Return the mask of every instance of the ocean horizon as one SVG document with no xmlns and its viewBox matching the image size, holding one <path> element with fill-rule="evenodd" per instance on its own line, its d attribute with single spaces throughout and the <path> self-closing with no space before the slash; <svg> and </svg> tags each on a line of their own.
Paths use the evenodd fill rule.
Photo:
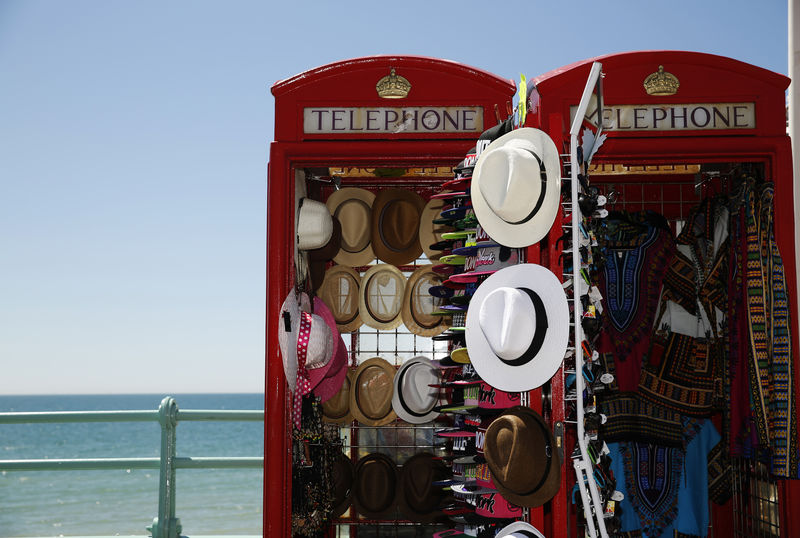
<svg viewBox="0 0 800 538">
<path fill-rule="evenodd" d="M 0 471 L 0 537 L 123 535 L 148 535 L 147 527 L 158 513 L 158 469 L 122 469 L 83 471 Z M 184 535 L 262 535 L 262 469 L 178 469 L 176 479 L 176 516 L 180 519 Z M 0 425 L 0 459 L 158 457 L 160 450 L 160 427 L 157 421 L 147 422 L 30 424 Z M 189 394 L 142 393 L 122 394 L 0 395 L 0 412 L 81 411 L 108 410 L 157 410 L 162 399 L 167 396 L 175 398 L 179 409 L 231 410 L 236 409 L 264 410 L 264 393 L 199 393 Z M 263 456 L 264 422 L 203 422 L 179 422 L 177 429 L 177 456 L 205 457 L 214 456 Z"/>
</svg>

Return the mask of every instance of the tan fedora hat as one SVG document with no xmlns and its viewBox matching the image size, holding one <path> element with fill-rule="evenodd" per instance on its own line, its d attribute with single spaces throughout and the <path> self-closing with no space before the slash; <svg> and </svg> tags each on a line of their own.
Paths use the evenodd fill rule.
<svg viewBox="0 0 800 538">
<path fill-rule="evenodd" d="M 486 430 L 484 442 L 484 453 L 494 484 L 503 497 L 520 507 L 537 507 L 550 500 L 558 491 L 560 484 L 560 458 L 554 437 L 549 427 L 538 413 L 532 409 L 524 406 L 515 406 L 507 410 L 493 421 Z"/>
<path fill-rule="evenodd" d="M 406 189 L 389 188 L 379 191 L 375 198 L 372 208 L 371 233 L 373 250 L 378 258 L 386 263 L 398 266 L 409 264 L 418 258 L 422 252 L 419 236 L 419 224 L 425 201 L 416 192 Z"/>
<path fill-rule="evenodd" d="M 438 260 L 443 251 L 430 249 L 430 246 L 442 241 L 441 233 L 450 229 L 440 225 L 434 224 L 434 220 L 438 218 L 444 205 L 444 200 L 432 198 L 426 204 L 421 212 L 419 224 L 419 241 L 423 251 L 429 260 Z"/>
<path fill-rule="evenodd" d="M 430 337 L 440 334 L 450 326 L 449 317 L 432 314 L 444 303 L 443 299 L 434 296 L 429 293 L 429 289 L 433 286 L 441 286 L 443 281 L 442 276 L 433 271 L 433 265 L 426 265 L 418 268 L 410 275 L 406 282 L 401 313 L 403 323 L 411 333 L 421 336 Z"/>
<path fill-rule="evenodd" d="M 396 419 L 396 414 L 392 407 L 395 367 L 385 360 L 379 357 L 373 357 L 362 363 L 355 371 L 350 391 L 350 410 L 354 418 L 364 425 L 369 426 L 381 426 L 389 423 Z"/>
<path fill-rule="evenodd" d="M 354 377 L 354 371 L 348 370 L 345 378 L 338 392 L 328 400 L 322 403 L 323 419 L 324 422 L 334 424 L 348 424 L 353 421 L 353 416 L 350 410 L 350 395 Z"/>
<path fill-rule="evenodd" d="M 323 281 L 317 293 L 333 313 L 340 333 L 348 333 L 357 330 L 363 323 L 359 310 L 359 292 L 362 280 L 360 275 L 350 267 L 339 265 L 334 265 L 326 271 Z"/>
<path fill-rule="evenodd" d="M 388 330 L 394 329 L 402 324 L 402 307 L 406 283 L 406 278 L 396 266 L 385 264 L 379 264 L 371 267 L 362 277 L 359 293 L 359 313 L 364 324 L 375 329 Z"/>
<path fill-rule="evenodd" d="M 373 204 L 375 196 L 372 192 L 359 188 L 347 187 L 334 192 L 328 197 L 326 204 L 331 214 L 339 220 L 342 229 L 341 248 L 333 259 L 338 264 L 354 267 L 366 265 L 374 261 L 375 257 L 371 241 L 371 217 Z"/>
</svg>

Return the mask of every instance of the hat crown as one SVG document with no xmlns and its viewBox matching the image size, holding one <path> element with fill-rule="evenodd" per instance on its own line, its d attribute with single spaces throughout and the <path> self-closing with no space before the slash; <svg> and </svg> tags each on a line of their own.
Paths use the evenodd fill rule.
<svg viewBox="0 0 800 538">
<path fill-rule="evenodd" d="M 321 316 L 315 314 L 311 314 L 311 327 L 307 342 L 298 339 L 298 348 L 307 343 L 306 369 L 314 369 L 323 367 L 329 362 L 333 355 L 333 339 L 331 331 L 327 324 Z"/>
<path fill-rule="evenodd" d="M 402 300 L 405 284 L 402 274 L 391 270 L 376 270 L 369 278 L 365 284 L 365 302 L 370 314 L 378 321 L 384 323 L 390 322 L 399 316 L 402 305 Z"/>
<path fill-rule="evenodd" d="M 380 218 L 381 225 L 379 231 L 385 244 L 389 249 L 399 252 L 409 249 L 418 241 L 419 217 L 420 212 L 417 206 L 406 199 L 398 199 L 389 202 L 382 208 Z"/>
<path fill-rule="evenodd" d="M 524 414 L 506 414 L 499 417 L 492 422 L 487 430 L 484 451 L 493 477 L 509 490 L 518 494 L 532 493 L 542 482 L 547 468 L 548 450 L 547 440 L 542 434 L 542 428 L 534 423 L 534 419 Z"/>
<path fill-rule="evenodd" d="M 499 287 L 488 294 L 480 306 L 479 315 L 479 325 L 491 349 L 498 357 L 508 360 L 512 360 L 521 355 L 528 349 L 531 343 L 530 335 L 534 334 L 537 328 L 535 308 L 529 295 L 520 289 L 508 287 Z"/>
<path fill-rule="evenodd" d="M 351 198 L 340 204 L 334 211 L 334 215 L 340 222 L 342 229 L 341 248 L 347 252 L 356 253 L 361 252 L 370 244 L 371 236 L 369 225 L 371 218 L 371 206 L 367 204 L 364 200 L 357 198 Z"/>
<path fill-rule="evenodd" d="M 481 157 L 484 177 L 479 186 L 481 193 L 490 209 L 503 220 L 509 223 L 516 223 L 525 219 L 530 213 L 540 195 L 542 187 L 541 176 L 541 162 L 537 157 L 537 148 L 531 141 L 523 139 L 514 139 L 503 145 L 488 151 Z"/>
<path fill-rule="evenodd" d="M 325 416 L 333 420 L 337 420 L 345 418 L 349 412 L 350 390 L 350 377 L 345 375 L 342 385 L 336 394 L 322 403 L 323 412 Z"/>
<path fill-rule="evenodd" d="M 403 400 L 412 411 L 419 413 L 426 413 L 434 406 L 438 398 L 438 390 L 428 385 L 438 382 L 438 377 L 433 366 L 428 363 L 417 362 L 408 367 L 402 381 L 401 391 Z"/>
<path fill-rule="evenodd" d="M 299 212 L 297 226 L 297 236 L 298 248 L 301 250 L 310 250 L 324 247 L 330 241 L 333 231 L 333 223 L 332 218 L 325 204 L 308 198 L 303 198 Z"/>
<path fill-rule="evenodd" d="M 375 365 L 364 370 L 357 380 L 357 385 L 355 389 L 358 407 L 363 414 L 369 419 L 378 420 L 388 415 L 392 409 L 391 404 L 391 398 L 385 397 L 392 394 L 393 388 L 393 380 L 387 372 L 381 366 Z"/>
</svg>

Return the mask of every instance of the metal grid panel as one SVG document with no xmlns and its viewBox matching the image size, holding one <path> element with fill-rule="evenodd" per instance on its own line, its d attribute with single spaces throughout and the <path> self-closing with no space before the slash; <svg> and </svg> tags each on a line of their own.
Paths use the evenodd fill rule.
<svg viewBox="0 0 800 538">
<path fill-rule="evenodd" d="M 732 458 L 733 471 L 732 475 L 734 524 L 734 535 L 748 538 L 759 537 L 778 538 L 780 534 L 779 517 L 779 499 L 776 481 L 769 473 L 765 464 L 754 460 L 743 458 Z"/>
<path fill-rule="evenodd" d="M 399 418 L 386 426 L 374 427 L 363 426 L 356 421 L 338 429 L 344 452 L 356 463 L 359 459 L 375 452 L 386 454 L 401 468 L 403 463 L 416 453 L 423 452 L 443 454 L 446 447 L 446 439 L 434 436 L 435 429 L 448 425 L 448 419 L 443 416 L 439 420 L 417 425 L 407 423 Z M 421 355 L 434 360 L 443 359 L 449 355 L 448 342 L 435 340 L 413 334 L 403 324 L 393 330 L 379 330 L 363 325 L 358 330 L 344 337 L 351 370 L 372 357 L 381 357 L 397 367 L 413 357 Z M 352 506 L 334 522 L 334 537 L 406 537 L 429 536 L 434 532 L 445 529 L 443 525 L 420 525 L 403 519 L 402 513 L 397 509 L 393 517 L 383 520 L 365 519 Z M 366 188 L 374 191 L 387 187 L 413 188 L 425 198 L 440 190 L 440 184 L 453 176 L 423 179 L 415 178 L 407 182 L 402 178 L 393 178 L 389 180 L 378 180 L 366 178 L 344 179 L 341 186 Z M 413 264 L 399 268 L 405 277 L 409 277 L 417 267 L 433 263 L 423 253 Z M 384 263 L 376 259 L 371 265 L 353 268 L 362 276 L 372 265 Z"/>
</svg>

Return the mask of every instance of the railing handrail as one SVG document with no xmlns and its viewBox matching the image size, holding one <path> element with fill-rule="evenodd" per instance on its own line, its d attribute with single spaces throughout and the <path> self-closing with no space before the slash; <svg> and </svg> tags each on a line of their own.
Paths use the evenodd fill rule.
<svg viewBox="0 0 800 538">
<path fill-rule="evenodd" d="M 180 468 L 207 469 L 234 469 L 263 467 L 264 456 L 254 457 L 177 457 L 176 452 L 176 426 L 179 421 L 264 421 L 264 410 L 179 410 L 173 397 L 165 397 L 157 410 L 75 411 L 29 412 L 0 412 L 0 424 L 127 422 L 158 421 L 162 428 L 160 457 L 126 458 L 27 459 L 17 460 L 0 460 L 0 471 L 78 470 L 159 469 L 159 498 L 158 515 L 149 529 L 154 538 L 178 538 L 182 530 L 180 520 L 175 517 L 175 470 Z"/>
</svg>

